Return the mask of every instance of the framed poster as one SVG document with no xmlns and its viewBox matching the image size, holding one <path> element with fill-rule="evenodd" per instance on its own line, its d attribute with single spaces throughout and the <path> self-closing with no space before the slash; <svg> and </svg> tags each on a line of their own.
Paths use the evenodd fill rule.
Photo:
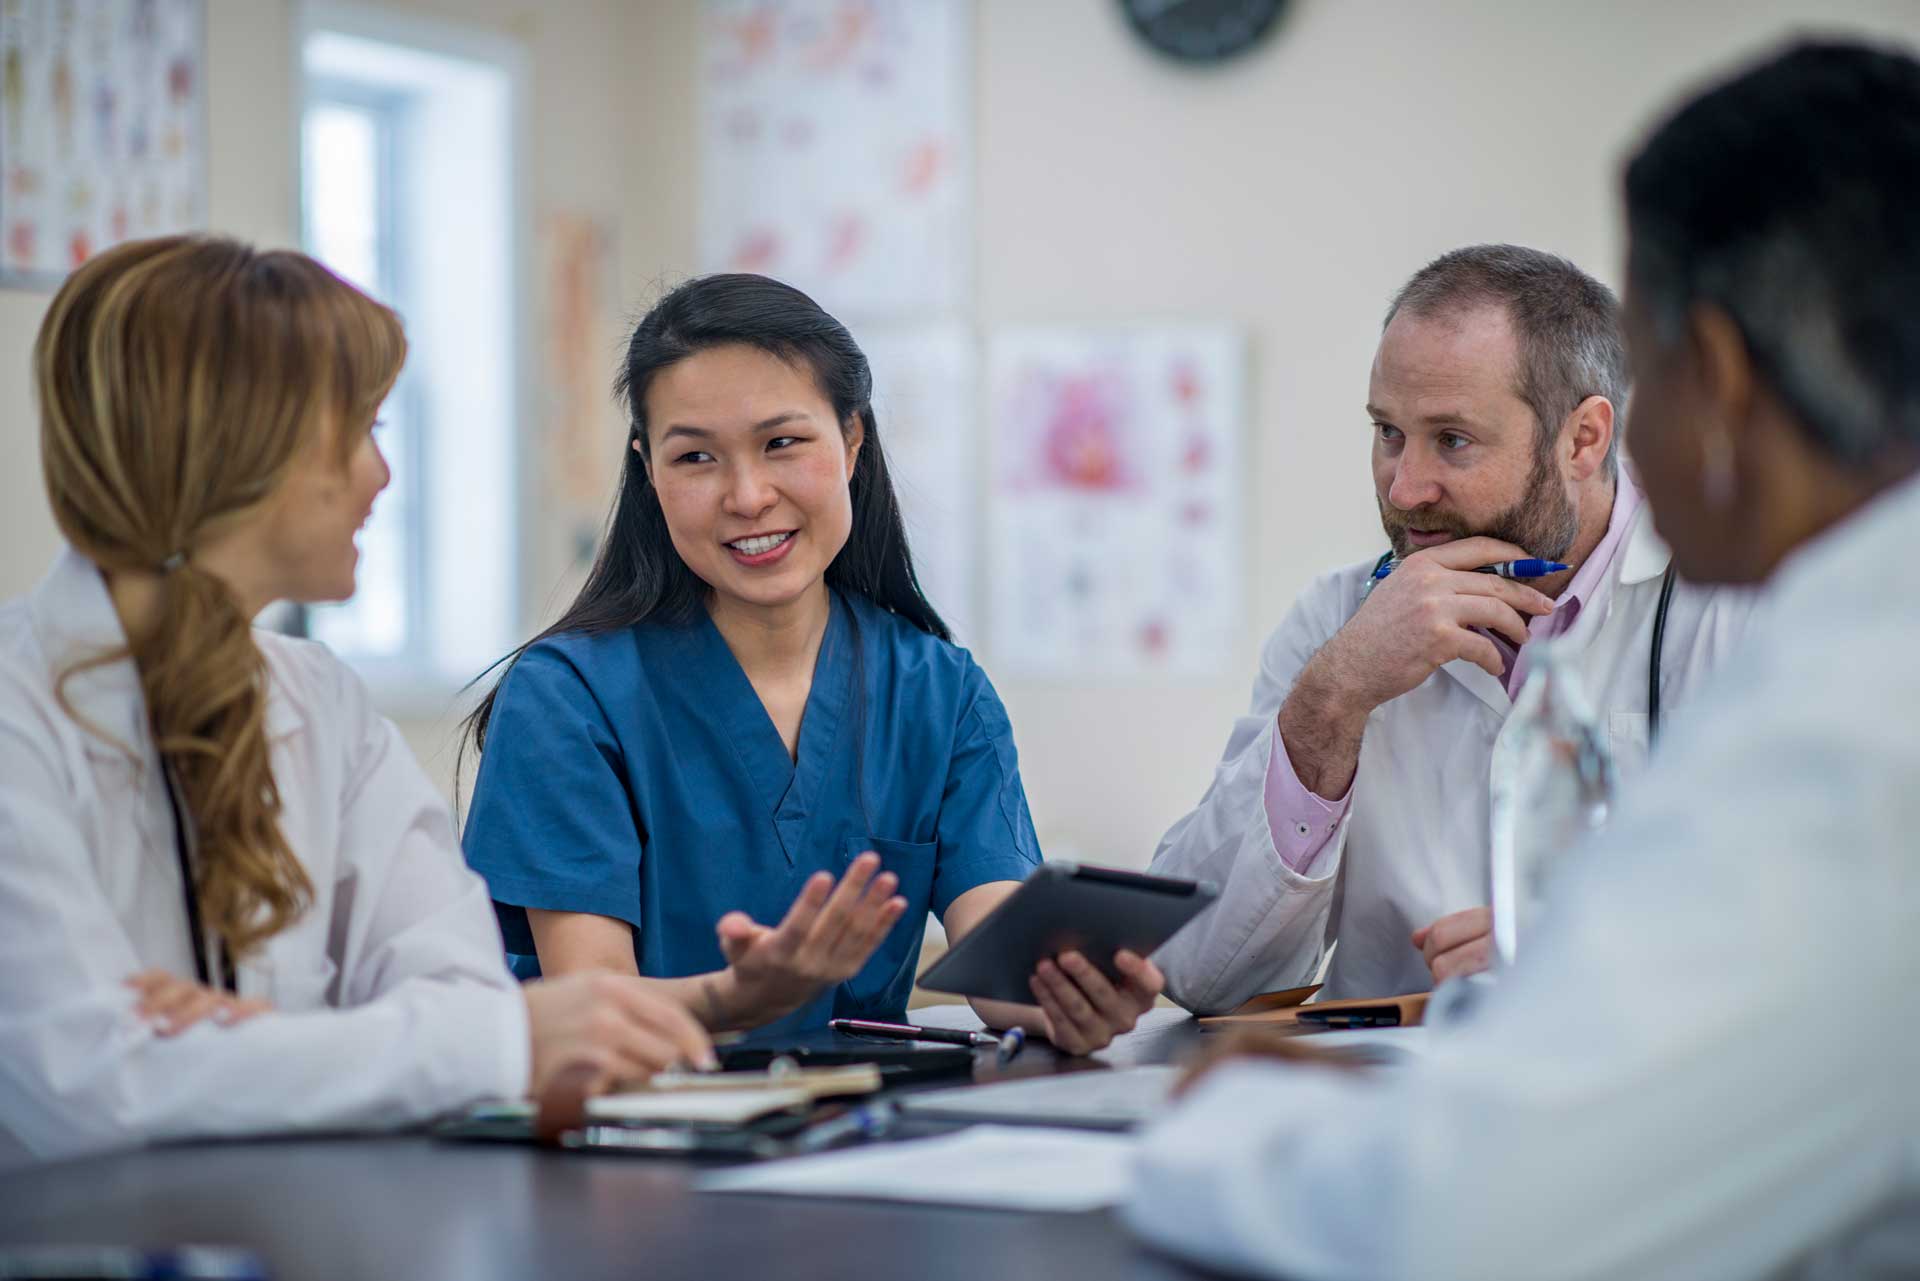
<svg viewBox="0 0 1920 1281">
<path fill-rule="evenodd" d="M 704 11 L 700 261 L 702 271 L 752 271 L 792 283 L 845 321 L 922 321 L 959 313 L 968 293 L 970 122 L 969 10 L 961 0 L 707 0 Z"/>
<path fill-rule="evenodd" d="M 962 645 L 977 643 L 975 596 L 977 523 L 976 460 L 983 452 L 976 428 L 974 382 L 977 365 L 971 333 L 956 323 L 913 326 L 858 326 L 853 330 L 871 365 L 874 382 L 873 406 L 922 591 Z"/>
<path fill-rule="evenodd" d="M 203 0 L 0 0 L 0 285 L 51 287 L 93 253 L 123 240 L 201 228 L 206 222 L 205 30 Z"/>
<path fill-rule="evenodd" d="M 1009 330 L 993 336 L 989 359 L 993 458 L 988 529 L 994 671 L 1038 678 L 1212 676 L 1230 659 L 1241 612 L 1241 502 L 1242 338 L 1231 330 L 1208 327 L 1156 327 L 1112 330 Z"/>
</svg>

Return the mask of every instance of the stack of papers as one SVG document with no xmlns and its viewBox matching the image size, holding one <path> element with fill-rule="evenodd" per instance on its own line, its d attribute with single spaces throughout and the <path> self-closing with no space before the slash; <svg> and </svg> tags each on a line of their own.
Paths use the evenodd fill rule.
<svg viewBox="0 0 1920 1281">
<path fill-rule="evenodd" d="M 695 1185 L 704 1191 L 900 1201 L 1015 1210 L 1073 1212 L 1097 1209 L 1119 1203 L 1129 1191 L 1135 1140 L 1122 1136 L 1018 1127 L 977 1126 L 946 1137 L 879 1144 L 707 1175 Z"/>
</svg>

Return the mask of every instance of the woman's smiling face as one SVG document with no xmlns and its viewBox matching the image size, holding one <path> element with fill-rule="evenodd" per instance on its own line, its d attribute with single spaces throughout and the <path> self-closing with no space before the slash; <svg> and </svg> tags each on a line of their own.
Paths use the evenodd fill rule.
<svg viewBox="0 0 1920 1281">
<path fill-rule="evenodd" d="M 845 431 L 810 369 L 751 346 L 731 343 L 702 350 L 658 371 L 645 390 L 651 475 L 675 549 L 691 570 L 728 603 L 754 608 L 781 608 L 801 599 L 817 586 L 847 540 L 853 523 L 849 484 L 862 440 L 858 419 Z"/>
</svg>

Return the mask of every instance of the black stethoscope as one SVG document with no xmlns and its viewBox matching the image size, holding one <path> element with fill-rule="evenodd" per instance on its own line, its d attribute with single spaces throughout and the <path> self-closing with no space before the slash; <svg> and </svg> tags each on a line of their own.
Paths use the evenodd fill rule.
<svg viewBox="0 0 1920 1281">
<path fill-rule="evenodd" d="M 1662 584 L 1654 618 L 1650 647 L 1648 694 L 1648 728 L 1649 744 L 1659 731 L 1661 716 L 1661 686 L 1664 633 L 1677 578 L 1675 566 L 1670 562 L 1663 575 Z M 1394 553 L 1390 550 L 1377 560 L 1374 569 L 1376 573 L 1393 559 Z"/>
<path fill-rule="evenodd" d="M 172 817 L 176 852 L 181 876 L 183 897 L 198 981 L 202 985 L 211 988 L 216 986 L 209 959 L 207 942 L 192 864 L 188 827 L 172 769 L 163 762 L 162 779 Z M 231 958 L 223 946 L 220 957 L 219 989 L 237 994 L 237 982 Z"/>
</svg>

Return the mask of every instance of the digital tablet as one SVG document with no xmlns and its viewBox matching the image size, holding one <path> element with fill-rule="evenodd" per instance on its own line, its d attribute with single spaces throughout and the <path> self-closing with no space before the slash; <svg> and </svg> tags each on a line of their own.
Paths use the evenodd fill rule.
<svg viewBox="0 0 1920 1281">
<path fill-rule="evenodd" d="M 752 1036 L 716 1050 L 724 1071 L 765 1070 L 777 1058 L 789 1058 L 802 1067 L 831 1067 L 871 1063 L 879 1068 L 884 1087 L 950 1076 L 971 1074 L 975 1052 L 968 1046 L 922 1042 L 880 1041 L 846 1034 L 824 1028 L 807 1032 Z"/>
<path fill-rule="evenodd" d="M 1213 903 L 1219 892 L 1214 884 L 1064 862 L 1041 864 L 1016 891 L 918 978 L 920 987 L 973 997 L 1031 1004 L 1035 1001 L 1027 981 L 1040 961 L 1070 950 L 1078 951 L 1116 983 L 1121 980 L 1113 955 L 1124 948 L 1146 957 Z"/>
</svg>

